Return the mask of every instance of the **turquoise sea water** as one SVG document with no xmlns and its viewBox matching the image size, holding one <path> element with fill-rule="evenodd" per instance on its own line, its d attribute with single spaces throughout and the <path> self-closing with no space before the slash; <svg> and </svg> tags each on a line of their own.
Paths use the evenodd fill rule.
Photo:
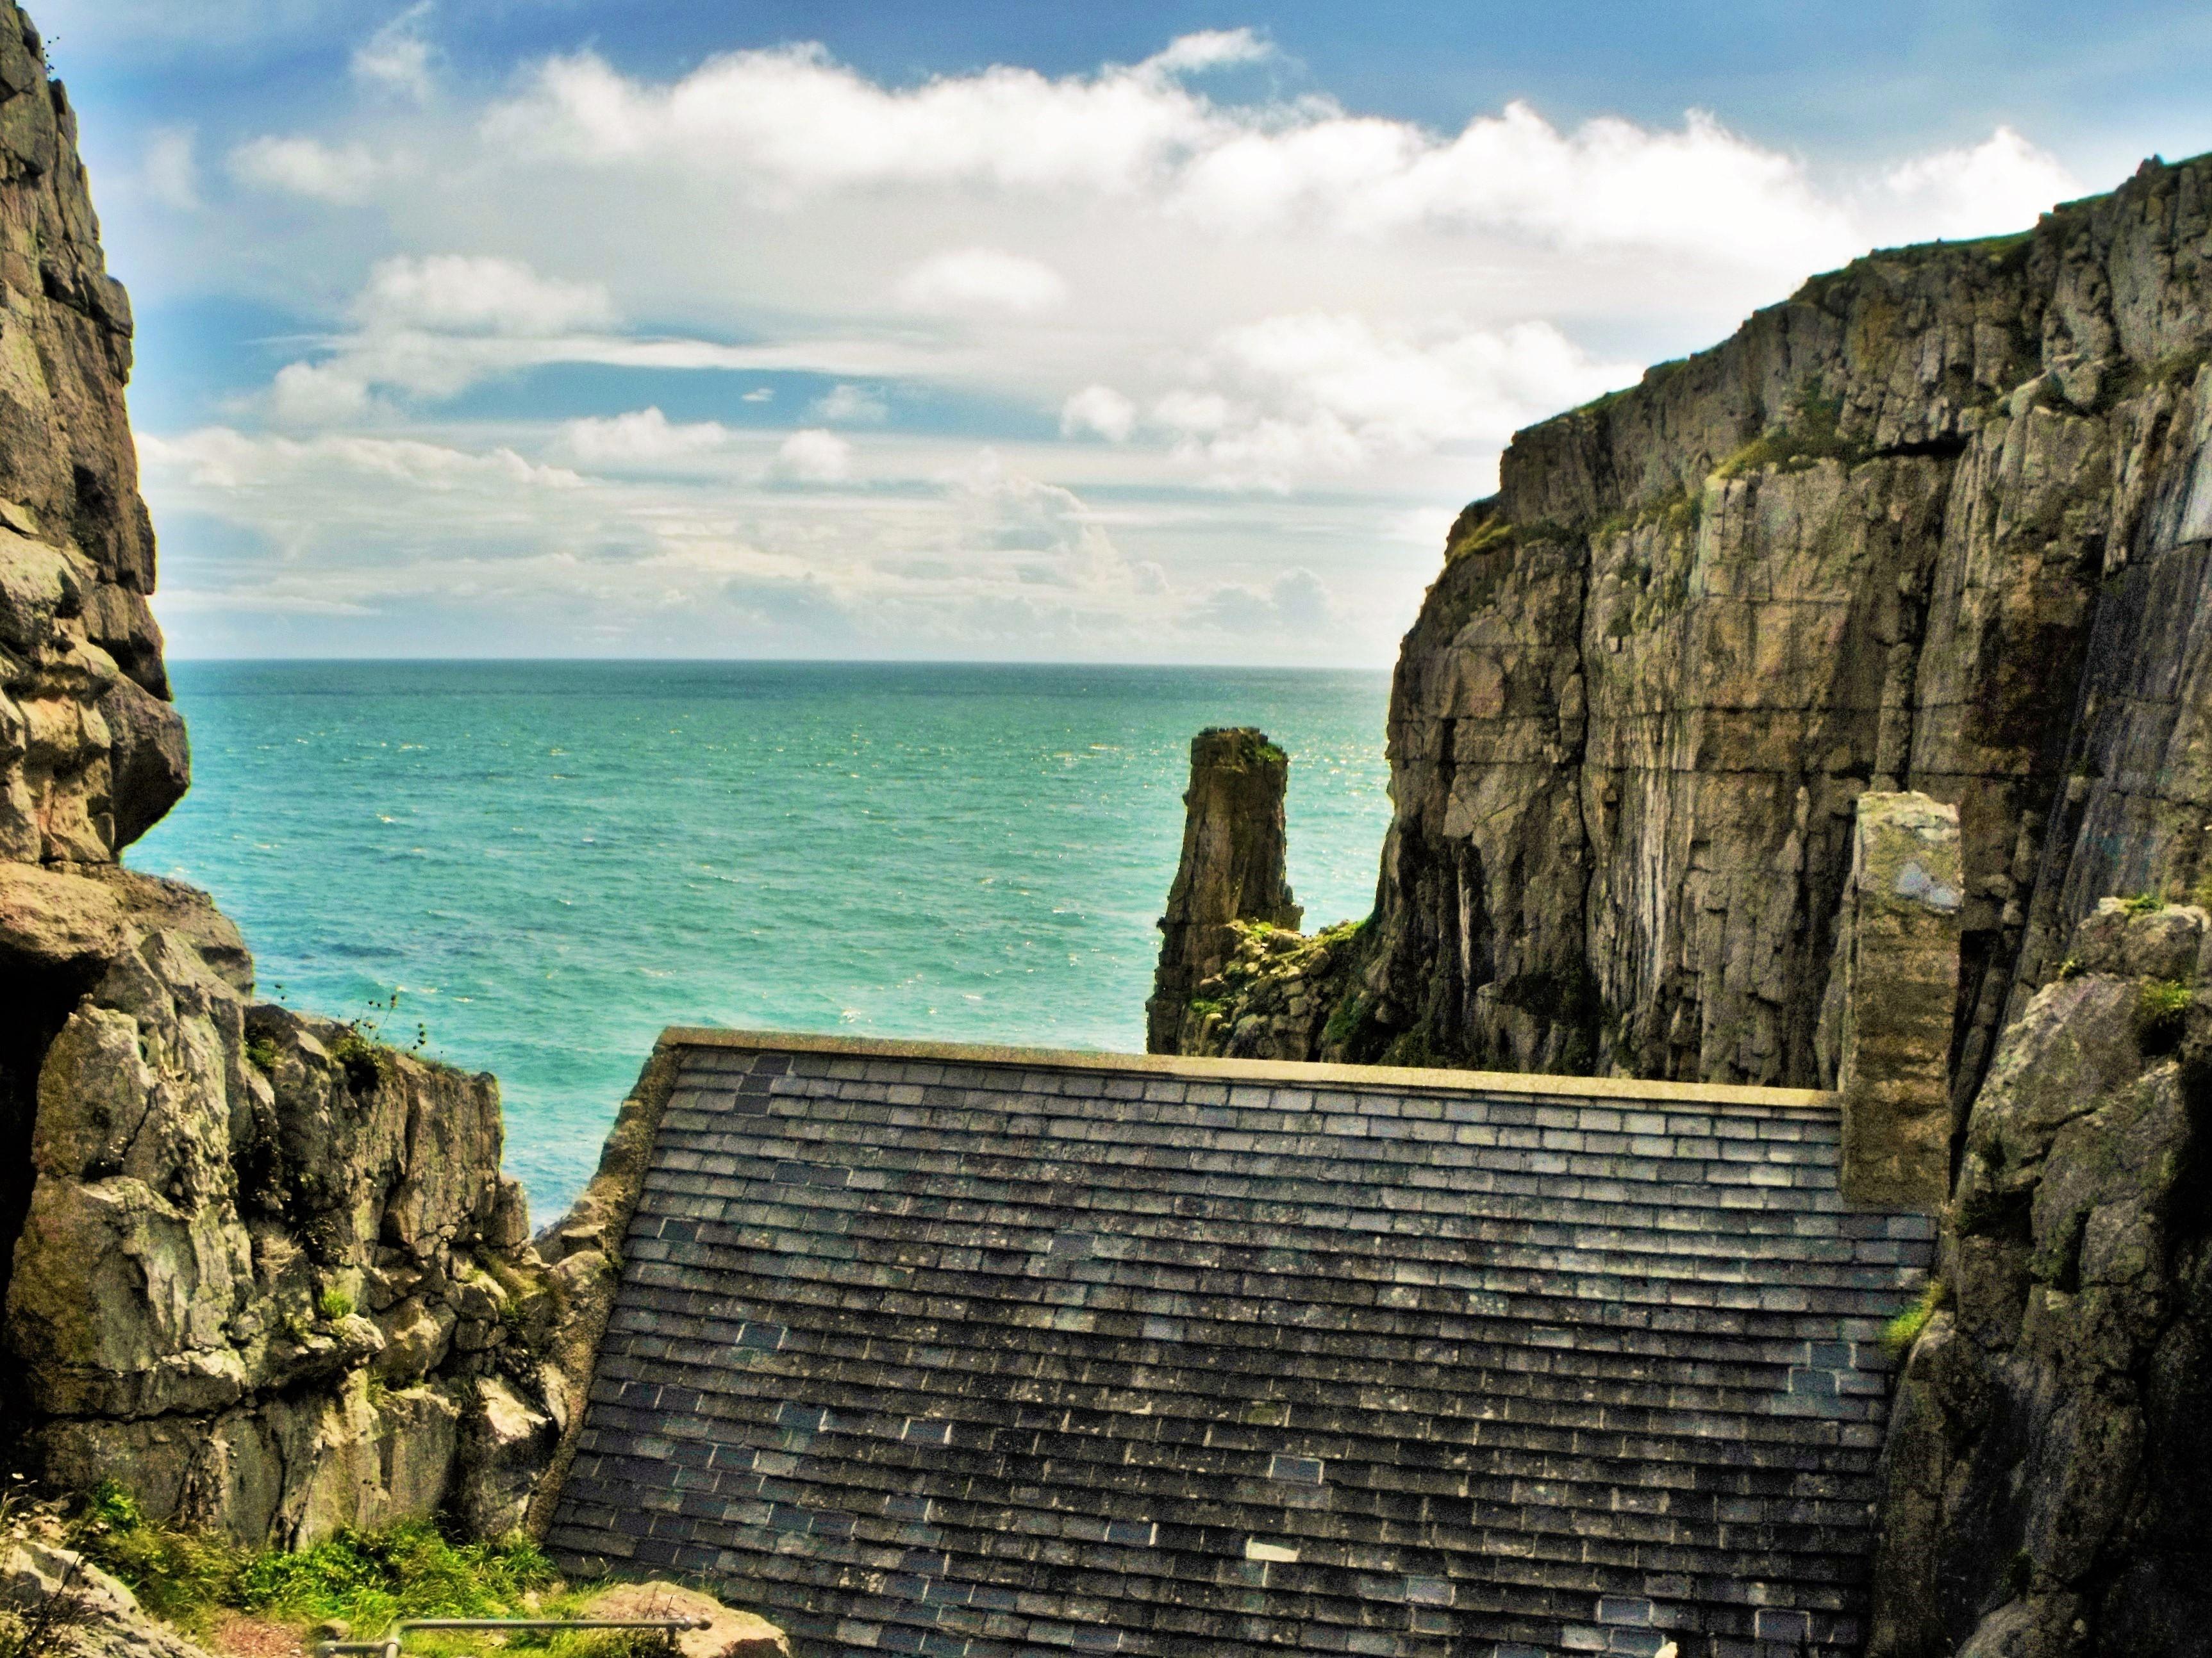
<svg viewBox="0 0 2212 1658">
<path fill-rule="evenodd" d="M 541 1220 L 564 1206 L 589 1173 L 614 1110 L 664 1025 L 706 1023 L 1139 1051 L 1160 911 L 1178 853 L 1189 737 L 1206 724 L 1258 724 L 1291 751 L 1290 876 L 1311 926 L 1367 913 L 1389 811 L 1382 743 L 1387 675 L 1255 670 L 812 664 L 384 663 L 176 664 L 173 671 L 193 741 L 194 789 L 125 860 L 205 887 L 240 924 L 258 959 L 262 994 L 343 1017 L 399 990 L 382 1035 L 404 1046 L 426 1024 L 434 1055 L 500 1075 L 507 1103 L 509 1169 L 526 1181 Z"/>
</svg>

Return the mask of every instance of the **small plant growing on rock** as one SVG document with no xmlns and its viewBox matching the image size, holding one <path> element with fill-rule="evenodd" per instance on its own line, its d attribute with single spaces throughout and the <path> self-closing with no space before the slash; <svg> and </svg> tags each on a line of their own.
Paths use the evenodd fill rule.
<svg viewBox="0 0 2212 1658">
<path fill-rule="evenodd" d="M 351 1297 L 340 1289 L 333 1287 L 324 1290 L 317 1301 L 317 1309 L 321 1317 L 327 1321 L 335 1322 L 351 1316 L 355 1310 L 355 1303 Z"/>
<path fill-rule="evenodd" d="M 2078 976 L 2083 969 L 2082 958 L 2077 954 L 2070 954 L 2058 963 L 2054 974 L 2055 981 L 2063 982 Z"/>
<path fill-rule="evenodd" d="M 368 1091 L 392 1073 L 392 1049 L 380 1040 L 385 1023 L 396 1011 L 403 992 L 396 987 L 386 999 L 372 999 L 365 1012 L 344 1022 L 344 1032 L 331 1047 L 331 1054 L 344 1071 L 349 1084 L 357 1091 Z M 418 1056 L 428 1045 L 427 1025 L 418 1022 L 414 1040 L 403 1052 Z"/>
<path fill-rule="evenodd" d="M 1948 1303 L 1948 1287 L 1939 1279 L 1931 1278 L 1915 1303 L 1890 1321 L 1883 1331 L 1883 1343 L 1893 1358 L 1902 1361 L 1937 1311 Z"/>
<path fill-rule="evenodd" d="M 2163 901 L 2155 894 L 2147 891 L 2136 894 L 2123 900 L 2123 908 L 2132 916 L 2152 914 L 2162 907 Z"/>
<path fill-rule="evenodd" d="M 0 1658 L 43 1658 L 69 1647 L 68 1632 L 91 1620 L 93 1601 L 78 1582 L 82 1556 L 72 1555 L 66 1569 L 51 1588 L 29 1587 L 0 1593 Z M 23 1474 L 10 1474 L 8 1488 L 0 1493 L 0 1553 L 27 1542 L 71 1543 L 65 1527 L 58 1527 L 54 1503 L 39 1502 Z"/>
<path fill-rule="evenodd" d="M 265 1073 L 273 1071 L 278 1059 L 278 1051 L 274 1043 L 266 1038 L 254 1038 L 247 1042 L 245 1051 L 246 1060 L 258 1069 Z"/>
<path fill-rule="evenodd" d="M 2138 1042 L 2146 1054 L 2157 1055 L 2171 1053 L 2179 1046 L 2193 993 L 2191 985 L 2177 981 L 2152 981 L 2145 983 L 2138 994 L 2136 1013 L 2136 1027 Z"/>
</svg>

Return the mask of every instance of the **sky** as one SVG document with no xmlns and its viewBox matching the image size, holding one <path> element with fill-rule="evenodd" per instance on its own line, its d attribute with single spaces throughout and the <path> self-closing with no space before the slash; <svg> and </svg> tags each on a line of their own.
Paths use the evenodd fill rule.
<svg viewBox="0 0 2212 1658">
<path fill-rule="evenodd" d="M 957 0 L 582 4 L 580 0 L 34 0 L 32 10 L 77 107 L 111 269 L 132 291 L 139 326 L 131 407 L 162 559 L 157 610 L 176 657 L 784 657 L 1388 665 L 1463 503 L 1490 491 L 1511 432 L 1723 337 L 1749 313 L 1874 246 L 2021 229 L 2052 203 L 2115 185 L 2145 156 L 2212 149 L 2212 8 L 2176 4 L 1449 3 L 1150 0 L 1093 8 Z"/>
</svg>

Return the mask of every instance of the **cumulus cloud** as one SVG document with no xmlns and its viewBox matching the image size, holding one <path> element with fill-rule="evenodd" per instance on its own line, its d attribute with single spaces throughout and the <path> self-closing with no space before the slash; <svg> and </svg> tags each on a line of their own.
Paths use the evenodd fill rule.
<svg viewBox="0 0 2212 1658">
<path fill-rule="evenodd" d="M 424 29 L 432 9 L 432 0 L 417 0 L 376 30 L 353 54 L 349 67 L 354 78 L 368 88 L 419 104 L 428 100 L 432 90 L 432 48 Z"/>
<path fill-rule="evenodd" d="M 938 253 L 913 269 L 899 282 L 894 294 L 901 306 L 927 313 L 1007 313 L 1027 317 L 1051 310 L 1066 302 L 1068 288 L 1060 274 L 1041 261 L 989 248 L 977 247 Z"/>
<path fill-rule="evenodd" d="M 273 379 L 270 397 L 272 415 L 287 426 L 315 426 L 350 422 L 368 412 L 372 400 L 366 380 L 332 365 L 300 361 L 283 366 Z"/>
<path fill-rule="evenodd" d="M 368 200 L 377 185 L 392 168 L 390 161 L 379 159 L 360 141 L 336 147 L 308 136 L 257 137 L 232 150 L 228 162 L 233 175 L 246 185 L 340 205 L 352 205 Z"/>
<path fill-rule="evenodd" d="M 1262 60 L 1273 55 L 1273 48 L 1248 27 L 1232 29 L 1200 31 L 1178 37 L 1165 48 L 1139 66 L 1166 74 L 1192 74 Z"/>
<path fill-rule="evenodd" d="M 345 565 L 405 553 L 426 592 L 463 569 L 488 592 L 495 561 L 611 616 L 607 567 L 652 571 L 656 615 L 715 602 L 864 639 L 1148 653 L 1193 641 L 1231 654 L 1279 629 L 1328 650 L 1359 637 L 1381 658 L 1431 574 L 1440 525 L 1490 483 L 1495 452 L 1515 428 L 1632 379 L 1644 361 L 1717 340 L 1748 310 L 1874 244 L 2020 228 L 2075 183 L 2021 132 L 1853 172 L 1758 143 L 1717 114 L 1565 122 L 1518 102 L 1434 127 L 1263 89 L 1262 76 L 1220 75 L 1270 55 L 1249 29 L 1188 34 L 1141 61 L 1057 75 L 1003 66 L 907 82 L 866 76 L 815 46 L 723 53 L 671 74 L 631 73 L 587 51 L 515 68 L 487 94 L 439 74 L 429 11 L 380 0 L 343 95 L 295 132 L 209 148 L 247 190 L 366 208 L 308 235 L 262 197 L 202 186 L 184 129 L 144 155 L 145 195 L 200 210 L 165 227 L 198 288 L 295 305 L 302 291 L 343 295 L 257 405 L 284 442 L 230 488 L 173 456 L 154 468 L 161 498 Z M 489 463 L 483 415 L 449 422 L 439 402 L 488 380 L 574 362 L 623 371 L 531 384 L 568 402 L 499 425 L 508 453 L 583 479 L 559 491 L 484 467 L 376 474 L 318 438 L 408 438 Z M 667 417 L 705 392 L 727 410 L 757 400 L 787 412 L 777 428 Z M 1006 457 L 994 474 L 945 460 L 986 441 Z"/>
<path fill-rule="evenodd" d="M 613 307 L 604 285 L 544 277 L 520 260 L 494 257 L 444 254 L 420 258 L 398 257 L 378 262 L 352 308 L 356 318 L 371 327 L 418 327 L 447 332 L 547 336 L 580 328 L 605 326 L 614 320 Z"/>
<path fill-rule="evenodd" d="M 823 420 L 843 423 L 874 423 L 886 420 L 890 411 L 885 400 L 866 388 L 850 384 L 839 384 L 813 403 L 813 412 Z"/>
<path fill-rule="evenodd" d="M 1200 626 L 1231 634 L 1258 634 L 1274 637 L 1310 635 L 1330 625 L 1337 609 L 1333 593 L 1321 578 L 1302 566 L 1288 570 L 1263 589 L 1229 583 L 1212 588 L 1194 608 L 1193 619 Z"/>
<path fill-rule="evenodd" d="M 2010 126 L 2002 126 L 1978 145 L 1945 149 L 1892 168 L 1881 183 L 1887 199 L 1880 213 L 1884 223 L 1905 237 L 1928 236 L 1972 237 L 2026 228 L 2052 205 L 2082 193 L 2081 185 L 2055 156 L 2033 144 Z"/>
<path fill-rule="evenodd" d="M 1523 102 L 1443 134 L 1409 121 L 1352 114 L 1328 101 L 1218 105 L 1182 83 L 1182 73 L 1251 59 L 1267 50 L 1248 30 L 1187 35 L 1145 64 L 1055 78 L 1003 66 L 903 88 L 879 86 L 812 46 L 725 54 L 669 83 L 628 77 L 589 52 L 546 63 L 524 94 L 489 113 L 483 132 L 494 149 L 519 155 L 557 156 L 590 167 L 641 167 L 722 179 L 757 197 L 791 201 L 836 191 L 939 185 L 1137 199 L 1214 233 L 1308 224 L 1364 236 L 1416 226 L 1486 227 L 1573 246 L 1680 247 L 1760 264 L 1832 262 L 1859 240 L 1846 206 L 1820 192 L 1796 158 L 1754 143 L 1701 111 L 1669 130 L 1604 117 L 1564 131 Z M 1043 295 L 1048 288 L 1003 266 L 974 282 Z"/>
<path fill-rule="evenodd" d="M 824 428 L 803 428 L 790 434 L 781 445 L 769 468 L 770 477 L 804 485 L 830 483 L 845 479 L 852 470 L 853 446 L 846 440 Z"/>
<path fill-rule="evenodd" d="M 1284 489 L 1312 474 L 1354 474 L 1381 456 L 1419 454 L 1456 446 L 1500 445 L 1522 423 L 1634 380 L 1635 364 L 1595 361 L 1549 323 L 1525 323 L 1501 330 L 1382 330 L 1358 315 L 1309 313 L 1271 318 L 1224 332 L 1193 367 L 1191 382 L 1161 396 L 1152 409 L 1152 422 L 1174 434 L 1178 455 L 1207 468 L 1214 482 Z"/>
<path fill-rule="evenodd" d="M 1060 427 L 1062 435 L 1073 437 L 1095 434 L 1115 443 L 1127 442 L 1135 427 L 1137 412 L 1133 400 L 1109 386 L 1093 383 L 1067 398 L 1060 409 Z"/>
<path fill-rule="evenodd" d="M 717 422 L 672 423 L 656 405 L 606 418 L 587 417 L 569 421 L 561 428 L 567 447 L 587 465 L 659 467 L 687 460 L 725 448 L 731 435 L 727 428 Z"/>
</svg>

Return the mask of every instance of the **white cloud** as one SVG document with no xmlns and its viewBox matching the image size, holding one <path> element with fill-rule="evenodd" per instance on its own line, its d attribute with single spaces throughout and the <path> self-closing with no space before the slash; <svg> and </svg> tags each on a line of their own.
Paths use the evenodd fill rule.
<svg viewBox="0 0 2212 1658">
<path fill-rule="evenodd" d="M 538 592 L 611 628 L 623 616 L 781 616 L 776 636 L 891 647 L 1156 654 L 1195 641 L 1214 653 L 1264 647 L 1254 616 L 1322 655 L 1384 658 L 1432 569 L 1440 525 L 1490 485 L 1496 452 L 1514 428 L 1632 379 L 1642 362 L 1718 340 L 1749 310 L 1876 242 L 2021 228 L 2073 181 L 2021 134 L 1856 170 L 1820 166 L 1694 112 L 1671 121 L 1558 121 L 1517 103 L 1434 128 L 1206 74 L 1266 58 L 1266 43 L 1243 29 L 1188 35 L 1143 62 L 1052 76 L 1016 67 L 878 82 L 809 46 L 726 53 L 671 75 L 630 74 L 586 52 L 470 82 L 438 75 L 428 13 L 374 0 L 352 13 L 358 88 L 293 131 L 233 147 L 205 113 L 201 134 L 241 185 L 365 208 L 340 217 L 271 211 L 269 197 L 195 181 L 186 141 L 162 162 L 201 210 L 163 221 L 162 282 L 298 311 L 305 295 L 341 295 L 258 407 L 285 442 L 231 489 L 169 459 L 155 468 L 176 574 L 206 522 L 325 564 L 373 601 L 375 560 L 455 606 L 466 583 L 494 635 Z M 315 434 L 423 444 L 488 464 L 401 483 Z M 447 418 L 438 401 L 500 377 L 548 401 L 538 416 Z M 780 428 L 667 418 L 705 393 L 718 410 L 783 401 Z M 508 478 L 493 450 L 584 478 L 561 490 Z M 1006 458 L 997 483 L 977 483 L 968 459 L 986 441 Z M 549 364 L 622 371 L 526 380 Z M 149 148 L 140 195 L 163 199 Z"/>
<path fill-rule="evenodd" d="M 584 482 L 574 471 L 532 463 L 507 446 L 481 454 L 418 440 L 330 434 L 303 440 L 249 434 L 228 427 L 204 428 L 172 440 L 143 434 L 137 441 L 142 457 L 148 464 L 173 470 L 197 485 L 226 490 L 248 490 L 278 484 L 303 472 L 344 473 L 437 493 L 489 483 L 541 489 L 571 489 Z"/>
<path fill-rule="evenodd" d="M 1165 48 L 1146 61 L 1143 66 L 1166 74 L 1192 74 L 1262 60 L 1273 56 L 1273 48 L 1248 27 L 1232 29 L 1200 31 L 1176 38 Z"/>
<path fill-rule="evenodd" d="M 1062 405 L 1060 425 L 1062 434 L 1070 437 L 1095 434 L 1115 443 L 1127 442 L 1136 424 L 1136 408 L 1132 400 L 1119 392 L 1103 384 L 1092 384 L 1071 395 Z"/>
<path fill-rule="evenodd" d="M 333 147 L 309 136 L 260 137 L 244 143 L 230 152 L 229 165 L 234 176 L 248 185 L 343 206 L 365 202 L 392 165 L 377 157 L 360 141 Z"/>
<path fill-rule="evenodd" d="M 1452 446 L 1500 446 L 1521 424 L 1635 379 L 1636 365 L 1595 361 L 1548 323 L 1524 323 L 1502 330 L 1381 330 L 1357 315 L 1308 313 L 1266 319 L 1223 333 L 1194 366 L 1191 383 L 1164 395 L 1153 406 L 1152 422 L 1174 434 L 1182 458 L 1203 465 L 1216 483 L 1285 489 L 1313 474 L 1355 475 L 1381 457 L 1420 454 Z"/>
<path fill-rule="evenodd" d="M 423 29 L 432 9 L 432 0 L 417 0 L 376 30 L 353 54 L 349 65 L 354 78 L 368 88 L 418 104 L 427 101 L 432 93 L 432 48 Z"/>
<path fill-rule="evenodd" d="M 368 413 L 372 403 L 368 384 L 357 376 L 331 365 L 298 361 L 283 367 L 275 376 L 271 386 L 271 412 L 280 422 L 295 427 L 346 423 Z"/>
<path fill-rule="evenodd" d="M 200 208 L 195 131 L 189 126 L 156 128 L 149 135 L 141 173 L 148 192 L 163 205 L 186 212 Z"/>
<path fill-rule="evenodd" d="M 612 324 L 615 311 L 604 285 L 543 277 L 521 261 L 495 257 L 443 254 L 420 258 L 399 257 L 379 261 L 352 308 L 356 318 L 370 328 L 416 327 L 453 333 L 544 337 Z"/>
<path fill-rule="evenodd" d="M 592 52 L 549 60 L 521 97 L 491 110 L 483 130 L 493 148 L 602 166 L 647 161 L 715 173 L 757 193 L 969 180 L 1033 189 L 1074 184 L 1105 190 L 1128 190 L 1170 154 L 1201 141 L 1212 119 L 1204 102 L 1151 70 L 1125 69 L 1054 80 L 1025 69 L 1002 66 L 895 90 L 879 86 L 835 61 L 817 45 L 717 55 L 678 81 L 657 87 L 623 76 Z"/>
<path fill-rule="evenodd" d="M 1948 149 L 1911 161 L 1891 170 L 1881 181 L 1888 200 L 1878 210 L 1884 222 L 1905 236 L 1974 237 L 2027 228 L 2042 211 L 2081 193 L 2081 185 L 2054 155 L 2033 145 L 2010 126 L 2000 126 L 1988 139 L 1975 146 Z"/>
<path fill-rule="evenodd" d="M 1007 313 L 1029 317 L 1054 309 L 1066 301 L 1067 286 L 1057 271 L 1038 260 L 982 246 L 939 253 L 922 262 L 901 279 L 894 293 L 899 303 L 909 310 L 939 313 Z"/>
<path fill-rule="evenodd" d="M 1293 567 L 1263 590 L 1237 584 L 1224 584 L 1211 590 L 1194 609 L 1194 620 L 1200 625 L 1232 634 L 1261 635 L 1271 637 L 1312 635 L 1330 626 L 1339 611 L 1334 594 L 1320 578 L 1304 567 Z"/>
<path fill-rule="evenodd" d="M 851 384 L 840 384 L 814 402 L 811 412 L 823 420 L 844 423 L 875 423 L 887 419 L 890 410 L 884 400 L 865 388 Z"/>
<path fill-rule="evenodd" d="M 791 203 L 830 192 L 946 185 L 1137 199 L 1218 234 L 1308 224 L 1361 236 L 1416 227 L 1483 227 L 1567 246 L 1667 247 L 1769 269 L 1834 262 L 1859 240 L 1845 207 L 1820 192 L 1796 159 L 1751 143 L 1700 111 L 1671 131 L 1602 117 L 1565 132 L 1521 102 L 1446 136 L 1407 121 L 1348 113 L 1328 100 L 1218 106 L 1169 73 L 1249 60 L 1266 49 L 1248 30 L 1187 36 L 1145 64 L 1056 78 L 1005 67 L 896 89 L 875 84 L 812 46 L 724 54 L 665 84 L 626 76 L 589 52 L 544 64 L 524 94 L 489 112 L 483 131 L 494 149 L 518 156 L 557 157 L 592 168 L 640 167 L 726 181 L 758 199 Z"/>
<path fill-rule="evenodd" d="M 728 429 L 717 422 L 680 423 L 670 422 L 657 406 L 605 418 L 581 418 L 567 422 L 561 429 L 568 448 L 589 465 L 653 466 L 678 463 L 724 448 L 731 437 Z"/>
<path fill-rule="evenodd" d="M 854 448 L 848 440 L 823 428 L 805 428 L 791 434 L 779 447 L 769 472 L 772 477 L 793 483 L 814 484 L 835 483 L 846 478 L 850 473 Z"/>
</svg>

